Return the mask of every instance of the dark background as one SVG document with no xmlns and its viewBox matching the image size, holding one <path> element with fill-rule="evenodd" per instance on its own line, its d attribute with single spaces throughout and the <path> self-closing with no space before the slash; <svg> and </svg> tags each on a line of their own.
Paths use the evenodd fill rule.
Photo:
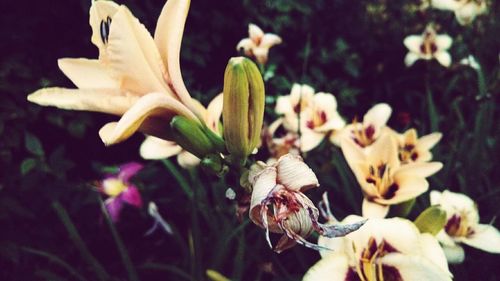
<svg viewBox="0 0 500 281">
<path fill-rule="evenodd" d="M 247 36 L 247 24 L 251 22 L 282 36 L 284 43 L 271 49 L 269 68 L 274 75 L 267 82 L 267 122 L 273 121 L 274 96 L 288 94 L 293 82 L 310 83 L 316 90 L 335 93 L 341 114 L 349 120 L 362 114 L 375 103 L 385 101 L 394 107 L 389 125 L 400 131 L 415 126 L 421 135 L 435 131 L 442 131 L 445 136 L 434 151 L 435 159 L 444 163 L 446 167 L 431 179 L 431 189 L 449 189 L 467 194 L 477 201 L 483 223 L 488 223 L 500 214 L 497 203 L 500 197 L 497 155 L 499 138 L 498 113 L 500 25 L 495 20 L 498 16 L 498 2 L 489 3 L 489 13 L 481 17 L 468 27 L 459 26 L 450 12 L 432 10 L 418 12 L 414 1 L 284 0 L 268 1 L 192 0 L 183 42 L 181 67 L 186 84 L 192 95 L 205 104 L 222 89 L 223 72 L 228 59 L 238 54 L 234 48 L 240 39 Z M 103 174 L 107 167 L 133 160 L 141 161 L 137 149 L 143 138 L 139 133 L 125 143 L 105 148 L 97 134 L 101 125 L 116 118 L 99 113 L 73 112 L 41 107 L 27 102 L 26 95 L 42 87 L 53 86 L 74 87 L 57 68 L 57 59 L 63 57 L 97 57 L 97 50 L 90 42 L 91 31 L 88 22 L 89 1 L 46 0 L 21 2 L 5 1 L 1 2 L 0 47 L 0 280 L 98 280 L 95 262 L 99 263 L 113 280 L 130 280 L 114 238 L 100 211 L 98 194 L 92 186 Z M 299 246 L 278 256 L 266 247 L 262 231 L 247 221 L 240 225 L 234 215 L 234 203 L 224 198 L 226 183 L 199 171 L 177 171 L 194 193 L 183 193 L 176 178 L 165 166 L 173 162 L 144 162 L 146 167 L 136 179 L 146 202 L 153 199 L 177 233 L 170 237 L 159 231 L 150 236 L 143 236 L 153 222 L 145 210 L 126 209 L 121 222 L 116 225 L 132 263 L 142 280 L 203 280 L 206 269 L 212 268 L 235 280 L 299 280 L 303 274 L 320 257 L 313 251 Z M 316 199 L 328 189 L 335 214 L 341 218 L 360 209 L 361 194 L 337 149 L 325 143 L 307 156 L 307 161 L 318 173 L 322 187 L 311 194 Z M 419 62 L 407 69 L 402 62 L 407 51 L 402 43 L 404 36 L 422 33 L 427 23 L 435 21 L 439 33 L 447 33 L 455 39 L 451 51 L 455 63 L 472 52 L 483 66 L 483 81 L 473 69 L 455 64 L 446 70 L 435 62 Z M 496 273 L 500 260 L 497 256 L 466 247 L 466 263 L 451 268 L 456 280 L 499 280 Z M 151 32 L 154 28 L 164 1 L 123 1 Z M 68 213 L 91 257 L 85 256 L 74 235 L 69 234 L 63 213 Z M 428 205 L 428 193 L 420 197 L 410 219 Z"/>
</svg>

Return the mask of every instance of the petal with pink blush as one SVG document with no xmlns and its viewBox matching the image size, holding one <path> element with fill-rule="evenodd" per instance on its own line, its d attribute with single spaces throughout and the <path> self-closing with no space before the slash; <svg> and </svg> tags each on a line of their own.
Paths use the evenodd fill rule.
<svg viewBox="0 0 500 281">
<path fill-rule="evenodd" d="M 130 180 L 129 179 L 137 174 L 143 167 L 143 165 L 139 163 L 135 162 L 130 162 L 119 167 L 120 171 L 118 177 L 124 181 L 126 182 Z"/>
<path fill-rule="evenodd" d="M 121 197 L 122 200 L 127 203 L 131 205 L 139 208 L 142 207 L 143 202 L 140 194 L 138 190 L 134 185 L 130 185 L 126 190 L 122 192 Z"/>
<path fill-rule="evenodd" d="M 120 214 L 123 207 L 123 203 L 121 199 L 119 197 L 117 198 L 110 198 L 105 201 L 105 206 L 108 213 L 110 217 L 113 222 L 117 222 L 119 219 Z"/>
</svg>

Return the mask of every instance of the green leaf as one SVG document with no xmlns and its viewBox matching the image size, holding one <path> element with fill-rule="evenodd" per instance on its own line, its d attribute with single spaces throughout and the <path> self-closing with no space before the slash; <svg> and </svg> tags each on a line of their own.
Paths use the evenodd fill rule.
<svg viewBox="0 0 500 281">
<path fill-rule="evenodd" d="M 446 212 L 437 206 L 431 206 L 425 210 L 418 216 L 414 222 L 417 227 L 421 233 L 429 233 L 435 235 L 445 226 L 446 222 Z"/>
<path fill-rule="evenodd" d="M 26 131 L 25 136 L 25 148 L 30 152 L 35 155 L 40 157 L 44 156 L 44 151 L 40 141 L 36 136 Z"/>
<path fill-rule="evenodd" d="M 37 160 L 33 158 L 26 158 L 28 159 L 24 159 L 20 166 L 20 169 L 21 175 L 25 175 L 31 171 L 36 165 L 37 164 Z"/>
</svg>

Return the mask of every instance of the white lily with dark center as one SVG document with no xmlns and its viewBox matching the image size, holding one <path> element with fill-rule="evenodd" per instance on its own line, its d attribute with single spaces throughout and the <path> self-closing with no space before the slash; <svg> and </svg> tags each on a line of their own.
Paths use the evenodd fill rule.
<svg viewBox="0 0 500 281">
<path fill-rule="evenodd" d="M 452 276 L 449 271 L 445 256 L 436 239 L 431 234 L 421 234 L 415 225 L 406 219 L 396 218 L 389 219 L 369 219 L 362 228 L 343 237 L 333 239 L 321 236 L 318 241 L 318 245 L 332 250 L 320 250 L 321 260 L 311 267 L 302 279 L 306 281 L 382 281 L 386 280 L 397 281 L 431 280 L 440 281 L 452 280 Z M 352 215 L 344 219 L 340 225 L 358 222 L 364 218 Z"/>
<path fill-rule="evenodd" d="M 430 196 L 431 205 L 437 205 L 446 212 L 447 220 L 444 229 L 439 232 L 437 236 L 442 245 L 447 258 L 450 263 L 461 263 L 465 258 L 465 254 L 463 248 L 459 245 L 462 243 L 475 248 L 491 253 L 500 254 L 500 231 L 491 224 L 479 224 L 479 215 L 477 206 L 473 200 L 464 194 L 451 192 L 446 190 L 442 192 L 436 191 L 431 191 Z"/>
<path fill-rule="evenodd" d="M 356 230 L 362 226 L 364 221 L 348 225 L 323 225 L 318 222 L 319 212 L 312 202 L 303 192 L 319 186 L 318 179 L 314 173 L 302 160 L 300 156 L 287 154 L 272 165 L 258 164 L 252 168 L 248 179 L 253 188 L 249 216 L 254 223 L 266 230 L 266 238 L 271 248 L 273 248 L 270 238 L 269 232 L 283 234 L 273 249 L 279 253 L 299 243 L 307 247 L 318 250 L 322 247 L 305 240 L 313 231 L 317 231 L 321 234 L 328 237 L 339 237 Z"/>
<path fill-rule="evenodd" d="M 254 24 L 250 23 L 248 29 L 249 37 L 243 39 L 238 43 L 236 48 L 238 51 L 243 50 L 245 54 L 250 57 L 255 57 L 258 63 L 262 65 L 266 63 L 268 59 L 269 49 L 275 45 L 280 44 L 282 41 L 281 37 L 275 34 L 271 33 L 264 33 L 261 28 Z"/>
<path fill-rule="evenodd" d="M 59 67 L 68 78 L 76 85 L 78 89 L 55 88 L 44 88 L 28 96 L 29 101 L 45 106 L 54 106 L 64 109 L 102 112 L 121 116 L 119 121 L 106 124 L 99 132 L 101 138 L 107 146 L 123 141 L 137 131 L 165 139 L 171 139 L 171 132 L 168 124 L 174 116 L 179 115 L 195 120 L 201 119 L 201 114 L 189 94 L 182 79 L 179 61 L 181 43 L 185 22 L 189 8 L 190 0 L 169 0 L 165 5 L 160 15 L 153 38 L 144 26 L 132 14 L 128 8 L 110 1 L 93 1 L 90 10 L 90 23 L 92 30 L 91 42 L 99 49 L 99 59 L 73 58 L 63 58 L 58 61 Z"/>
<path fill-rule="evenodd" d="M 379 103 L 370 108 L 363 117 L 362 121 L 360 122 L 355 118 L 353 122 L 345 127 L 338 138 L 346 138 L 350 140 L 358 146 L 362 148 L 368 148 L 380 137 L 389 133 L 390 132 L 386 124 L 392 113 L 392 109 L 387 103 Z M 333 142 L 340 146 L 340 141 Z"/>
<path fill-rule="evenodd" d="M 442 138 L 442 134 L 438 132 L 433 133 L 423 136 L 419 138 L 415 129 L 410 129 L 402 134 L 395 134 L 398 142 L 399 154 L 399 159 L 402 164 L 406 164 L 414 162 L 427 162 L 432 160 L 432 154 L 430 151 L 440 140 Z"/>
<path fill-rule="evenodd" d="M 335 96 L 330 93 L 326 93 L 322 92 L 316 93 L 312 87 L 305 85 L 294 84 L 291 91 L 290 95 L 278 97 L 275 111 L 279 114 L 283 114 L 283 125 L 289 131 L 298 134 L 300 130 L 300 149 L 304 152 L 310 151 L 319 145 L 325 137 L 330 136 L 330 140 L 335 141 L 339 133 L 345 127 L 345 121 L 340 115 L 337 110 L 337 102 Z"/>
<path fill-rule="evenodd" d="M 341 143 L 341 149 L 363 192 L 364 196 L 362 207 L 362 213 L 364 217 L 373 218 L 382 218 L 386 216 L 389 211 L 390 205 L 398 204 L 414 198 L 420 195 L 428 190 L 429 184 L 426 178 L 432 175 L 441 169 L 443 165 L 439 162 L 431 162 L 413 163 L 402 165 L 398 158 L 398 146 L 395 139 L 390 135 L 384 135 L 371 146 L 370 150 L 364 150 L 349 139 L 344 138 Z"/>
<path fill-rule="evenodd" d="M 407 67 L 411 66 L 418 60 L 431 60 L 436 59 L 442 66 L 448 67 L 451 65 L 452 59 L 448 51 L 452 44 L 453 40 L 449 35 L 443 34 L 437 34 L 433 27 L 430 24 L 421 35 L 411 35 L 406 37 L 403 42 L 406 47 L 409 51 L 405 58 L 405 63 Z"/>
</svg>

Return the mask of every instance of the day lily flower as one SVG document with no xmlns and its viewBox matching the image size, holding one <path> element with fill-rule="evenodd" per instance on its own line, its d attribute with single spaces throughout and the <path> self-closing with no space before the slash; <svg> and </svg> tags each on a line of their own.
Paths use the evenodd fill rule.
<svg viewBox="0 0 500 281">
<path fill-rule="evenodd" d="M 436 59 L 440 64 L 446 67 L 449 67 L 451 63 L 451 56 L 448 51 L 452 44 L 452 38 L 447 34 L 438 35 L 432 26 L 429 25 L 422 35 L 411 35 L 406 37 L 403 42 L 409 51 L 405 58 L 405 63 L 408 68 L 415 63 L 418 59 L 429 60 Z"/>
<path fill-rule="evenodd" d="M 142 207 L 142 200 L 139 192 L 136 186 L 129 180 L 138 173 L 143 167 L 141 164 L 133 162 L 119 166 L 119 172 L 115 175 L 108 175 L 98 186 L 99 191 L 110 197 L 105 202 L 105 206 L 113 222 L 117 222 L 119 218 L 122 209 L 125 203 L 138 208 Z"/>
<path fill-rule="evenodd" d="M 408 129 L 405 133 L 396 135 L 398 141 L 399 159 L 403 165 L 412 162 L 429 162 L 432 158 L 432 154 L 429 150 L 432 148 L 439 142 L 442 137 L 442 134 L 438 132 L 423 136 L 419 138 L 415 129 Z"/>
<path fill-rule="evenodd" d="M 303 278 L 304 281 L 348 281 L 352 280 L 371 281 L 396 280 L 400 281 L 409 280 L 452 280 L 452 276 L 449 271 L 445 256 L 436 239 L 430 234 L 421 234 L 413 223 L 405 219 L 397 218 L 389 219 L 369 219 L 362 228 L 343 237 L 333 239 L 320 236 L 318 244 L 332 251 L 319 251 L 323 258 L 310 268 Z M 360 221 L 361 217 L 351 215 L 344 219 L 342 224 Z"/>
<path fill-rule="evenodd" d="M 449 10 L 454 11 L 457 21 L 462 25 L 467 25 L 471 23 L 479 15 L 486 13 L 487 11 L 486 0 L 431 0 L 431 6 L 443 10 Z"/>
<path fill-rule="evenodd" d="M 364 200 L 362 206 L 362 212 L 364 217 L 377 218 L 382 218 L 386 216 L 389 210 L 389 205 L 398 204 L 416 197 L 428 190 L 429 184 L 425 178 L 439 171 L 443 167 L 442 163 L 436 162 L 424 162 L 401 165 L 398 158 L 398 147 L 394 138 L 389 135 L 385 135 L 372 145 L 371 150 L 364 150 L 348 139 L 343 139 L 341 143 L 342 151 L 362 190 L 364 195 Z"/>
<path fill-rule="evenodd" d="M 362 122 L 358 122 L 355 117 L 353 122 L 344 128 L 341 133 L 342 137 L 346 137 L 351 140 L 360 147 L 365 148 L 370 146 L 380 137 L 388 132 L 386 124 L 392 113 L 392 109 L 387 103 L 380 103 L 375 105 L 367 111 L 363 118 Z"/>
<path fill-rule="evenodd" d="M 118 121 L 106 124 L 99 132 L 101 138 L 107 146 L 125 140 L 138 130 L 147 134 L 166 139 L 171 139 L 168 123 L 174 116 L 179 115 L 195 120 L 201 116 L 185 86 L 181 74 L 179 63 L 180 49 L 184 26 L 189 6 L 190 0 L 169 0 L 164 7 L 159 18 L 153 38 L 143 25 L 132 14 L 127 7 L 108 1 L 97 0 L 92 2 L 90 10 L 90 23 L 92 30 L 91 42 L 99 48 L 99 59 L 71 58 L 63 58 L 58 61 L 59 67 L 68 78 L 76 85 L 78 89 L 69 89 L 56 87 L 41 89 L 28 96 L 29 101 L 45 106 L 54 106 L 64 109 L 103 112 L 123 117 Z"/>
<path fill-rule="evenodd" d="M 315 93 L 314 89 L 307 85 L 294 84 L 289 96 L 279 97 L 276 106 L 276 112 L 283 115 L 283 125 L 288 131 L 299 134 L 299 122 L 300 124 L 300 147 L 303 152 L 310 151 L 320 144 L 324 138 L 330 134 L 333 142 L 340 131 L 345 125 L 345 121 L 340 115 L 337 110 L 337 102 L 335 96 L 329 93 Z"/>
<path fill-rule="evenodd" d="M 446 212 L 447 218 L 447 222 L 443 230 L 436 236 L 442 245 L 447 258 L 450 263 L 462 263 L 465 257 L 464 250 L 459 244 L 462 243 L 487 252 L 492 253 L 500 254 L 500 233 L 497 228 L 489 224 L 480 224 L 477 206 L 473 200 L 464 194 L 451 192 L 447 190 L 442 192 L 436 191 L 431 191 L 430 196 L 431 205 L 437 205 Z"/>
<path fill-rule="evenodd" d="M 238 51 L 243 50 L 245 55 L 256 58 L 258 63 L 262 65 L 267 62 L 268 58 L 269 49 L 273 46 L 281 43 L 282 41 L 281 37 L 275 34 L 269 33 L 264 33 L 261 28 L 254 24 L 250 23 L 248 29 L 249 37 L 243 39 L 238 43 L 236 48 Z"/>
<path fill-rule="evenodd" d="M 191 153 L 185 150 L 175 142 L 165 140 L 152 136 L 147 136 L 140 148 L 140 154 L 144 159 L 155 160 L 168 158 L 177 155 L 177 160 L 180 166 L 187 169 L 197 166 L 201 160 Z M 201 112 L 203 119 L 208 128 L 221 137 L 221 130 L 220 119 L 222 112 L 222 94 L 219 94 L 210 102 L 207 108 L 203 107 L 200 103 L 194 100 L 194 104 L 199 108 L 199 112 Z"/>
<path fill-rule="evenodd" d="M 273 165 L 258 164 L 260 168 L 253 168 L 249 176 L 249 180 L 253 187 L 249 215 L 253 222 L 266 230 L 266 239 L 272 249 L 272 245 L 269 236 L 269 232 L 284 234 L 273 249 L 277 252 L 281 252 L 299 243 L 309 248 L 320 249 L 317 245 L 305 240 L 314 230 L 325 236 L 334 237 L 342 236 L 361 227 L 364 222 L 350 225 L 339 226 L 335 225 L 329 226 L 322 225 L 318 222 L 319 212 L 311 201 L 303 192 L 315 187 L 319 186 L 318 180 L 312 170 L 303 162 L 301 157 L 288 154 L 283 156 Z"/>
</svg>

